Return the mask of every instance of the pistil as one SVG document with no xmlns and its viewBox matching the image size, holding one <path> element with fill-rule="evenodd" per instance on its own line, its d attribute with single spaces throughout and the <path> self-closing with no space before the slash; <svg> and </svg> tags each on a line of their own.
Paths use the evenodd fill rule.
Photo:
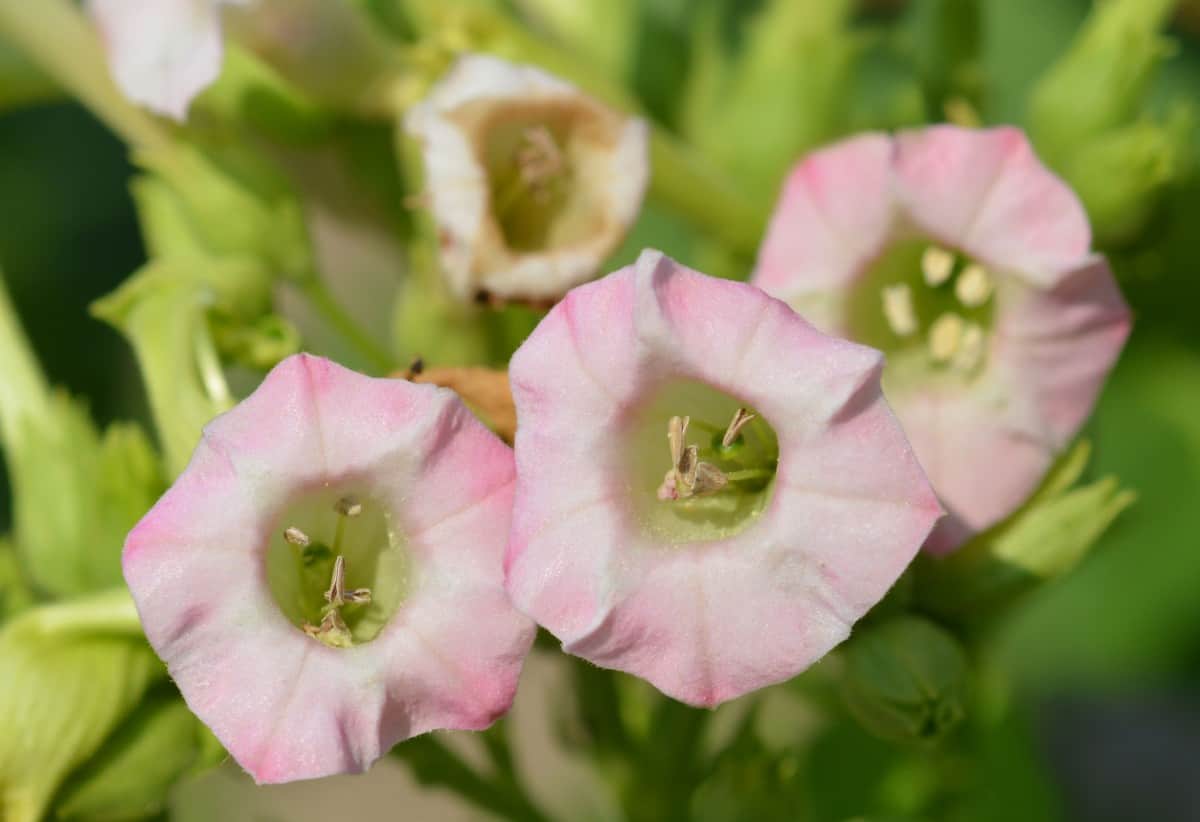
<svg viewBox="0 0 1200 822">
<path fill-rule="evenodd" d="M 345 589 L 346 562 L 342 549 L 346 520 L 361 515 L 363 508 L 362 504 L 352 497 L 345 497 L 338 500 L 333 509 L 339 514 L 331 550 L 319 544 L 314 545 L 310 536 L 295 526 L 286 527 L 283 535 L 286 542 L 303 550 L 301 560 L 307 566 L 319 554 L 334 555 L 329 587 L 322 593 L 326 604 L 321 609 L 322 618 L 318 626 L 305 621 L 301 626 L 306 634 L 331 647 L 346 648 L 354 645 L 353 637 L 340 610 L 346 606 L 370 603 L 372 598 L 370 588 Z"/>
</svg>

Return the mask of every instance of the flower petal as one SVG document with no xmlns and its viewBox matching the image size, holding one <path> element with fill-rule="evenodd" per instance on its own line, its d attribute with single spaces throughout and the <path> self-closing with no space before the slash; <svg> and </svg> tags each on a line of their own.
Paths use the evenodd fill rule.
<svg viewBox="0 0 1200 822">
<path fill-rule="evenodd" d="M 1076 195 L 1039 161 L 1021 130 L 1005 127 L 981 131 L 945 125 L 897 134 L 895 162 L 896 195 L 910 217 L 922 231 L 979 259 L 991 267 L 1028 278 L 1031 283 L 1045 286 L 1053 282 L 1055 272 L 1071 266 L 1088 253 L 1091 236 L 1086 214 Z"/>
<path fill-rule="evenodd" d="M 827 330 L 840 322 L 841 308 L 828 302 L 828 294 L 853 282 L 883 247 L 892 232 L 896 213 L 891 180 L 892 140 L 884 134 L 864 134 L 811 153 L 788 175 L 759 254 L 753 279 L 754 284 L 793 305 L 810 321 Z"/>
</svg>

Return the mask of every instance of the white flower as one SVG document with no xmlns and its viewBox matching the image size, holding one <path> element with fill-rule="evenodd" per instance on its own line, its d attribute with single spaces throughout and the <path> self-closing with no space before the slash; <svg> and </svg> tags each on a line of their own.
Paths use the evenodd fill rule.
<svg viewBox="0 0 1200 822">
<path fill-rule="evenodd" d="M 556 299 L 572 287 L 594 277 L 607 256 L 615 250 L 638 213 L 648 178 L 648 130 L 645 123 L 603 105 L 567 83 L 532 67 L 515 65 L 493 57 L 474 55 L 462 58 L 405 120 L 408 133 L 420 143 L 424 166 L 426 197 L 437 227 L 442 270 L 454 295 L 467 300 L 483 293 L 506 298 L 538 300 Z"/>
</svg>

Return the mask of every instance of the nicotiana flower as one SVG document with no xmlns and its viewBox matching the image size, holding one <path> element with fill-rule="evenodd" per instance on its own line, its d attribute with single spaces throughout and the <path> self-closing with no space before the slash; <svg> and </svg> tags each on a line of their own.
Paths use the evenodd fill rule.
<svg viewBox="0 0 1200 822">
<path fill-rule="evenodd" d="M 183 121 L 193 98 L 212 83 L 220 73 L 224 51 L 221 20 L 222 6 L 247 5 L 251 0 L 87 0 L 88 8 L 104 39 L 111 71 L 119 88 L 130 99 L 158 113 Z"/>
<path fill-rule="evenodd" d="M 425 176 L 425 197 L 437 227 L 441 265 L 451 291 L 464 300 L 485 295 L 526 300 L 556 299 L 570 288 L 595 276 L 603 260 L 617 247 L 638 212 L 648 179 L 648 130 L 646 124 L 603 105 L 572 86 L 537 69 L 486 56 L 472 55 L 461 58 L 424 101 L 411 109 L 406 119 L 406 131 L 420 143 Z"/>
<path fill-rule="evenodd" d="M 790 304 L 822 330 L 878 347 L 888 354 L 883 387 L 949 515 L 937 528 L 927 547 L 941 553 L 1010 514 L 1030 495 L 1057 454 L 1084 422 L 1129 332 L 1130 316 L 1105 260 L 1090 251 L 1090 230 L 1084 210 L 1072 192 L 1039 162 L 1021 131 L 1011 128 L 980 130 L 940 126 L 895 135 L 867 134 L 811 154 L 790 174 L 761 250 L 753 283 Z"/>
<path fill-rule="evenodd" d="M 710 706 L 799 673 L 849 635 L 850 626 L 881 598 L 914 556 L 940 514 L 940 506 L 879 390 L 880 354 L 872 349 L 824 336 L 785 305 L 752 286 L 707 277 L 649 250 L 634 265 L 570 292 L 546 317 L 511 360 L 510 375 L 519 421 L 516 439 L 518 478 L 511 540 L 506 560 L 508 588 L 516 605 L 560 638 L 567 652 L 643 677 L 666 693 L 691 704 Z"/>
<path fill-rule="evenodd" d="M 123 554 L 124 571 L 152 647 L 160 654 L 188 704 L 255 780 L 268 783 L 361 770 L 399 741 L 434 728 L 483 729 L 509 708 L 533 631 L 531 623 L 512 608 L 503 586 L 503 554 L 511 511 L 514 475 L 512 452 L 476 420 L 450 390 L 358 375 L 320 358 L 297 354 L 278 365 L 247 400 L 209 424 L 187 470 L 129 535 Z"/>
</svg>

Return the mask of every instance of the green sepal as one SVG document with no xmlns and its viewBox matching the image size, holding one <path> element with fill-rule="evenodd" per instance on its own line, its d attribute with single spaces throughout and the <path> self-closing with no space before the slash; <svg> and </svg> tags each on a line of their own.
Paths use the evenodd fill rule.
<svg viewBox="0 0 1200 822">
<path fill-rule="evenodd" d="M 784 173 L 805 151 L 837 135 L 843 126 L 845 100 L 855 65 L 866 41 L 848 25 L 852 4 L 846 0 L 771 0 L 746 25 L 742 47 L 732 54 L 723 42 L 716 10 L 699 21 L 692 53 L 696 61 L 681 113 L 681 129 L 695 146 L 738 177 L 740 183 L 762 202 L 773 198 Z"/>
<path fill-rule="evenodd" d="M 1080 562 L 1121 512 L 1135 502 L 1136 494 L 1121 487 L 1116 477 L 1106 477 L 1089 484 L 1075 487 L 1090 458 L 1090 444 L 1082 440 L 1061 457 L 1031 499 L 1006 520 L 981 533 L 946 557 L 920 556 L 914 566 L 917 603 L 920 607 L 945 619 L 972 625 L 983 624 L 1002 614 L 1021 597 L 1045 583 L 1065 575 Z"/>
<path fill-rule="evenodd" d="M 1059 170 L 1086 206 L 1097 242 L 1110 246 L 1134 241 L 1155 215 L 1165 189 L 1190 171 L 1190 143 L 1196 119 L 1194 107 L 1180 103 L 1163 123 L 1143 120 L 1101 134 L 1081 146 L 1060 164 Z"/>
<path fill-rule="evenodd" d="M 36 588 L 59 598 L 121 585 L 120 552 L 126 534 L 165 488 L 158 456 L 140 427 L 132 423 L 114 423 L 101 436 L 83 405 L 62 393 L 52 393 L 43 416 L 24 418 L 19 439 L 7 449 L 14 496 L 15 535 L 22 567 Z"/>
<path fill-rule="evenodd" d="M 206 115 L 225 123 L 243 124 L 267 137 L 289 145 L 311 145 L 329 136 L 333 120 L 331 113 L 281 76 L 278 71 L 251 52 L 236 44 L 228 44 L 221 73 L 214 84 L 205 90 L 193 103 L 190 119 L 202 121 Z"/>
<path fill-rule="evenodd" d="M 843 692 L 847 708 L 866 730 L 884 739 L 902 744 L 933 745 L 947 738 L 966 716 L 968 672 L 967 657 L 961 643 L 948 631 L 928 619 L 904 614 L 856 631 L 842 649 L 844 659 Z"/>
<path fill-rule="evenodd" d="M 127 592 L 121 589 L 63 603 L 41 606 L 25 611 L 0 629 L 0 728 L 0 817 L 9 822 L 35 822 L 42 819 L 58 787 L 75 768 L 93 757 L 116 727 L 134 710 L 151 684 L 164 678 L 165 670 L 142 637 L 136 611 Z"/>
<path fill-rule="evenodd" d="M 194 766 L 199 750 L 198 721 L 170 686 L 143 701 L 113 733 L 91 759 L 71 774 L 53 800 L 53 814 L 56 819 L 96 822 L 121 822 L 143 819 L 163 811 L 171 786 Z"/>
<path fill-rule="evenodd" d="M 150 249 L 157 254 L 178 253 L 182 247 L 190 252 L 199 250 L 215 257 L 232 256 L 260 260 L 268 278 L 304 279 L 312 275 L 312 253 L 299 200 L 284 176 L 251 149 L 227 143 L 216 146 L 176 143 L 165 149 L 135 151 L 134 161 L 164 184 L 167 190 L 152 188 L 138 198 L 139 209 L 154 208 L 158 212 L 140 216 Z"/>
<path fill-rule="evenodd" d="M 549 32 L 564 45 L 593 63 L 608 75 L 617 80 L 631 79 L 634 62 L 634 47 L 638 38 L 639 4 L 633 0 L 519 0 L 520 9 L 535 23 Z"/>
<path fill-rule="evenodd" d="M 265 371 L 273 367 L 286 357 L 298 352 L 301 346 L 300 333 L 293 323 L 286 318 L 276 314 L 265 314 L 247 323 L 215 312 L 211 326 L 215 344 L 221 352 L 232 360 L 251 369 Z"/>
<path fill-rule="evenodd" d="M 260 270 L 253 261 L 234 259 L 208 260 L 198 257 L 189 259 L 162 259 L 146 266 L 120 288 L 92 305 L 92 312 L 121 331 L 131 343 L 142 372 L 169 475 L 175 476 L 184 469 L 198 440 L 203 426 L 214 416 L 233 406 L 209 325 L 209 310 L 227 304 L 223 296 L 237 291 L 240 281 L 261 279 Z"/>
<path fill-rule="evenodd" d="M 1040 152 L 1054 165 L 1067 158 L 1088 140 L 1134 121 L 1143 110 L 1147 88 L 1162 60 L 1173 52 L 1174 44 L 1160 33 L 1175 5 L 1175 0 L 1107 0 L 1096 4 L 1067 52 L 1054 63 L 1031 92 L 1028 122 L 1031 134 Z"/>
</svg>

